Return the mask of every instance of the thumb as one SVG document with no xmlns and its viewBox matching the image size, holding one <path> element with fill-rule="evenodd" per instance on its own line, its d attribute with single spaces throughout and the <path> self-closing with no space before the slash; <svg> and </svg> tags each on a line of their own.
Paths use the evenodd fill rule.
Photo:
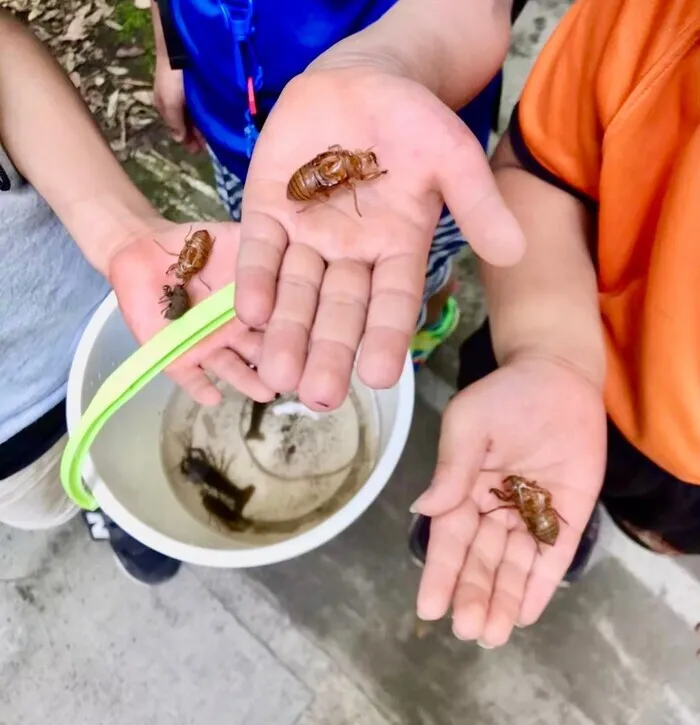
<svg viewBox="0 0 700 725">
<path fill-rule="evenodd" d="M 179 143 L 184 142 L 187 135 L 187 129 L 185 115 L 184 103 L 177 103 L 169 102 L 164 105 L 162 114 L 163 120 L 168 129 L 173 140 Z"/>
<path fill-rule="evenodd" d="M 185 106 L 184 94 L 181 89 L 161 80 L 156 82 L 154 89 L 155 104 L 158 111 L 171 136 L 176 142 L 180 143 L 185 140 L 187 133 L 186 113 Z"/>
<path fill-rule="evenodd" d="M 244 192 L 244 202 L 240 230 L 240 244 L 236 262 L 236 286 L 234 302 L 237 314 L 241 321 L 254 329 L 268 323 L 276 301 L 277 280 L 288 242 L 287 232 L 277 220 L 268 214 L 255 208 L 257 200 L 265 197 L 265 183 L 248 178 Z"/>
<path fill-rule="evenodd" d="M 466 240 L 477 255 L 486 262 L 495 266 L 509 266 L 519 262 L 525 251 L 525 236 L 519 224 L 500 194 L 486 155 L 477 140 L 463 123 L 458 130 L 450 129 L 446 136 L 450 143 L 440 156 L 441 160 L 438 166 L 437 178 L 444 200 Z M 456 133 L 459 139 L 455 144 Z"/>
<path fill-rule="evenodd" d="M 488 449 L 489 437 L 487 432 L 485 416 L 481 414 L 479 398 L 466 389 L 451 400 L 443 415 L 436 468 L 430 486 L 411 506 L 411 512 L 431 517 L 447 513 L 460 505 L 469 495 L 481 469 Z"/>
</svg>

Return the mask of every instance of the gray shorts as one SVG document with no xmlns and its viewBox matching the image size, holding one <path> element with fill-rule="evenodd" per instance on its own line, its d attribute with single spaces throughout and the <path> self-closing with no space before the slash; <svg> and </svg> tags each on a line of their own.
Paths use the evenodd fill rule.
<svg viewBox="0 0 700 725">
<path fill-rule="evenodd" d="M 33 463 L 9 477 L 0 481 L 0 523 L 14 528 L 28 530 L 41 530 L 53 528 L 64 524 L 75 516 L 79 510 L 66 495 L 60 480 L 60 469 L 61 457 L 67 441 L 67 435 L 65 435 Z"/>
</svg>

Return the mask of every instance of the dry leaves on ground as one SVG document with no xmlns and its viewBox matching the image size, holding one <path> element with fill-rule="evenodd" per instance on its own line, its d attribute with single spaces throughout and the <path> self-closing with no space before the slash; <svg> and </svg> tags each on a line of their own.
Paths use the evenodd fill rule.
<svg viewBox="0 0 700 725">
<path fill-rule="evenodd" d="M 73 84 L 80 92 L 108 138 L 113 149 L 123 160 L 136 148 L 141 133 L 156 121 L 157 115 L 153 107 L 152 79 L 143 77 L 143 66 L 134 67 L 133 63 L 146 54 L 146 50 L 133 43 L 123 44 L 120 40 L 121 25 L 114 19 L 114 6 L 103 0 L 0 0 L 0 6 L 12 12 L 29 25 L 38 38 L 47 45 L 68 74 Z M 133 0 L 136 9 L 147 13 L 151 0 Z"/>
</svg>

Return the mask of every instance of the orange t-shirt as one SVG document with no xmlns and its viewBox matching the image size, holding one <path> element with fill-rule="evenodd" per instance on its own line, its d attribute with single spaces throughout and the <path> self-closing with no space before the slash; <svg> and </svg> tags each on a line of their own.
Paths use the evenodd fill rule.
<svg viewBox="0 0 700 725">
<path fill-rule="evenodd" d="M 609 416 L 627 439 L 650 459 L 682 481 L 700 484 L 700 0 L 578 0 L 563 19 L 536 62 L 513 119 L 511 130 L 514 148 L 526 167 L 588 201 L 598 217 L 598 235 L 594 252 L 608 356 L 608 369 L 605 396 Z"/>
</svg>

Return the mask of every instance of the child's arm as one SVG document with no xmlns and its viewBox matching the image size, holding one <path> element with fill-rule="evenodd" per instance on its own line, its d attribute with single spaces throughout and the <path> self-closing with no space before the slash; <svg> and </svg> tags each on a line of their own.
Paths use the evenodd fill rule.
<svg viewBox="0 0 700 725">
<path fill-rule="evenodd" d="M 497 359 L 501 365 L 517 355 L 544 356 L 559 360 L 576 367 L 598 386 L 603 384 L 605 357 L 598 303 L 596 275 L 589 249 L 590 217 L 583 203 L 568 193 L 538 178 L 522 168 L 512 149 L 510 138 L 506 133 L 494 155 L 492 166 L 500 192 L 522 226 L 527 242 L 527 250 L 523 260 L 514 267 L 498 268 L 481 263 L 481 272 L 488 304 L 491 333 Z"/>
<path fill-rule="evenodd" d="M 110 260 L 116 251 L 138 236 L 158 214 L 129 179 L 100 133 L 82 100 L 58 64 L 28 29 L 2 11 L 0 18 L 0 141 L 20 172 L 43 196 L 65 225 L 90 262 L 106 276 Z"/>
<path fill-rule="evenodd" d="M 422 0 L 399 0 L 376 23 L 337 44 L 312 64 L 311 68 L 333 68 L 375 65 L 377 61 L 422 84 L 453 109 L 461 108 L 481 91 L 501 67 L 506 55 L 510 37 L 512 0 L 441 0 L 438 4 Z"/>
</svg>

